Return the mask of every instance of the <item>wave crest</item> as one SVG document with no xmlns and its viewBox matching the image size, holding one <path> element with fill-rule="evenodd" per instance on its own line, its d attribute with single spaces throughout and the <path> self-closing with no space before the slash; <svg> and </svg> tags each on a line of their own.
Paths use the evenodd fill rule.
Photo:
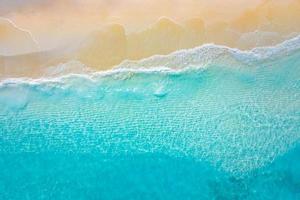
<svg viewBox="0 0 300 200">
<path fill-rule="evenodd" d="M 292 53 L 295 51 L 300 49 L 300 34 L 299 36 L 272 47 L 263 47 L 255 48 L 249 51 L 244 51 L 237 49 L 219 45 L 212 44 L 208 44 L 198 47 L 192 49 L 182 50 L 172 53 L 168 55 L 158 55 L 138 61 L 126 61 L 120 64 L 117 68 L 142 68 L 165 67 L 175 69 L 182 69 L 188 67 L 206 67 L 213 64 L 220 64 L 224 65 L 229 64 L 245 64 L 247 65 L 265 61 L 269 59 L 275 59 Z"/>
</svg>

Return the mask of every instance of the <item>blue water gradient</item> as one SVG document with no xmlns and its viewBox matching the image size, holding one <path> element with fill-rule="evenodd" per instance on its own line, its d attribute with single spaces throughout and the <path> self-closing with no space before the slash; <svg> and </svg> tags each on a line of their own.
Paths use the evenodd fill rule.
<svg viewBox="0 0 300 200">
<path fill-rule="evenodd" d="M 300 47 L 287 52 L 279 51 L 266 57 L 255 57 L 249 60 L 241 55 L 230 53 L 217 62 L 210 62 L 204 67 L 191 66 L 186 65 L 179 70 L 134 70 L 128 69 L 106 74 L 76 75 L 37 81 L 31 80 L 13 80 L 1 82 L 0 90 L 0 199 L 200 199 L 300 199 Z"/>
</svg>

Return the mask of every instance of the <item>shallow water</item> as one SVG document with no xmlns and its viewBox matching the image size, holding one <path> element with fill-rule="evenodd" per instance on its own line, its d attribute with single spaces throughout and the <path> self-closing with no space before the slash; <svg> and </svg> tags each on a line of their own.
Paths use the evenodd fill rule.
<svg viewBox="0 0 300 200">
<path fill-rule="evenodd" d="M 73 75 L 60 78 L 35 81 L 25 80 L 11 80 L 2 82 L 0 89 L 0 194 L 1 199 L 300 199 L 300 53 L 296 47 L 289 51 L 273 51 L 266 56 L 257 56 L 250 58 L 241 54 L 228 53 L 216 62 L 206 62 L 205 67 L 197 66 L 196 59 L 191 57 L 192 67 L 185 64 L 184 68 L 173 70 L 131 70 L 127 69 L 104 75 L 99 74 L 87 75 Z M 224 48 L 218 58 L 229 50 Z"/>
</svg>

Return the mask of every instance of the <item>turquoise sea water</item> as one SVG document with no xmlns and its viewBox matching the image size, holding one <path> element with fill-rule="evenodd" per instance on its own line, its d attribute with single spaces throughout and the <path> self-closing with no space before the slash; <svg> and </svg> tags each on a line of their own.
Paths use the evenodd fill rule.
<svg viewBox="0 0 300 200">
<path fill-rule="evenodd" d="M 156 57 L 136 63 L 124 63 L 134 67 L 103 74 L 69 75 L 64 77 L 37 80 L 15 79 L 1 81 L 0 89 L 0 199 L 193 199 L 300 199 L 300 47 L 300 39 L 297 38 L 272 48 L 258 49 L 248 52 L 242 52 L 221 47 L 202 47 L 163 57 Z M 150 71 L 136 67 L 147 65 L 154 64 Z M 157 68 L 163 66 L 169 68 Z"/>
</svg>

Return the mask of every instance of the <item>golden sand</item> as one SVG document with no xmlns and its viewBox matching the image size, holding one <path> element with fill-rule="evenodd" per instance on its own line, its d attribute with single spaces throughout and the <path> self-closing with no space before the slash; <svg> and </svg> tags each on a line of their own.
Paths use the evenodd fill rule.
<svg viewBox="0 0 300 200">
<path fill-rule="evenodd" d="M 248 49 L 259 46 L 273 45 L 286 39 L 300 32 L 300 0 L 278 1 L 262 1 L 257 6 L 256 3 L 235 5 L 237 12 L 228 13 L 217 7 L 205 7 L 192 1 L 183 3 L 181 11 L 178 1 L 147 1 L 140 3 L 130 0 L 128 5 L 118 4 L 102 5 L 91 0 L 77 8 L 68 1 L 58 1 L 59 3 L 47 7 L 41 6 L 35 9 L 43 11 L 44 15 L 36 16 L 31 13 L 22 12 L 6 15 L 28 28 L 22 29 L 11 21 L 4 19 L 0 19 L 0 65 L 0 72 L 2 77 L 15 76 L 28 76 L 37 77 L 44 74 L 45 68 L 76 59 L 89 67 L 99 70 L 109 69 L 127 59 L 136 60 L 158 54 L 167 54 L 180 49 L 192 48 L 207 43 L 214 43 L 242 49 Z M 157 21 L 149 25 L 146 24 L 155 19 Z M 54 19 L 61 19 L 56 24 Z M 163 15 L 171 17 L 159 17 Z M 227 0 L 229 5 L 231 1 Z M 208 15 L 205 10 L 209 11 Z M 149 8 L 153 8 L 150 12 Z"/>
</svg>

